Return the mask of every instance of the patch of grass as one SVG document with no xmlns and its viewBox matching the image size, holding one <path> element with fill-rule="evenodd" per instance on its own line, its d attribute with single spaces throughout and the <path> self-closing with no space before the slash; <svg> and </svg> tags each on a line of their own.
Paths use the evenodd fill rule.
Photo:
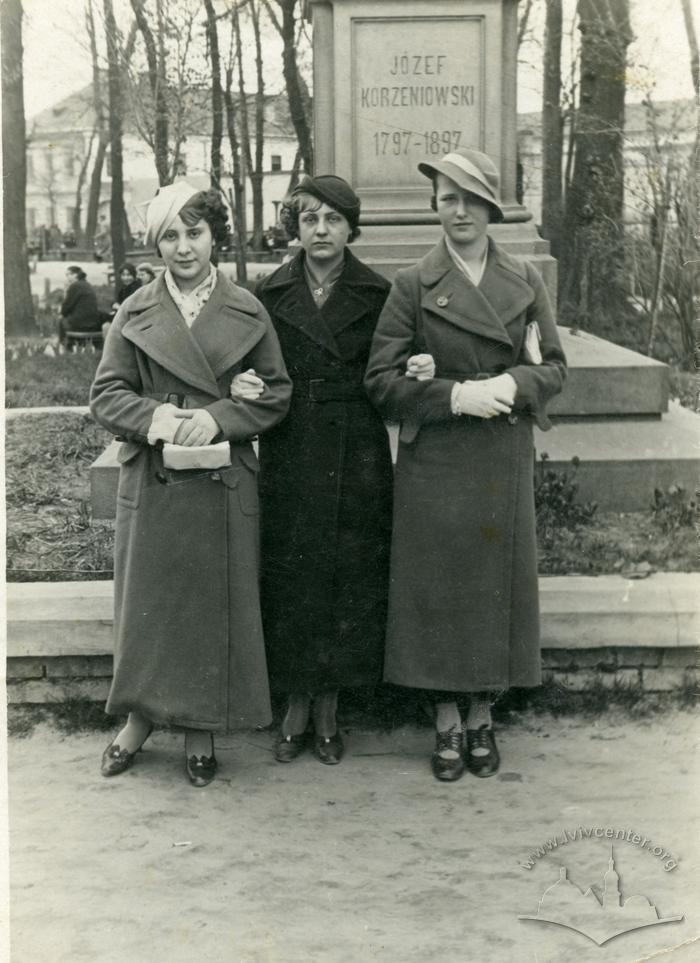
<svg viewBox="0 0 700 963">
<path fill-rule="evenodd" d="M 26 738 L 32 735 L 36 727 L 41 724 L 50 724 L 60 732 L 66 734 L 106 731 L 113 729 L 118 723 L 118 718 L 105 714 L 105 704 L 74 698 L 69 698 L 64 700 L 32 705 L 8 705 L 8 735 L 17 738 Z"/>
<path fill-rule="evenodd" d="M 113 578 L 113 526 L 111 522 L 90 522 L 89 467 L 111 439 L 111 435 L 96 425 L 90 416 L 67 412 L 52 415 L 22 416 L 7 421 L 6 435 L 7 511 L 7 581 L 57 581 Z"/>
<path fill-rule="evenodd" d="M 49 342 L 36 340 L 34 353 L 20 346 L 8 344 L 5 352 L 6 408 L 87 405 L 90 389 L 100 357 L 94 350 L 86 349 L 55 356 L 48 356 L 42 352 Z"/>
<path fill-rule="evenodd" d="M 675 368 L 671 368 L 670 375 L 670 397 L 678 399 L 681 405 L 694 411 L 700 410 L 700 377 L 697 372 L 686 371 Z"/>
</svg>

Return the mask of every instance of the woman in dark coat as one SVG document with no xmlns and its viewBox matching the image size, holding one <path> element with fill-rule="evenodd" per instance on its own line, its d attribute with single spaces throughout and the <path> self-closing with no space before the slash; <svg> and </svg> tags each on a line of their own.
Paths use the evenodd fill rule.
<svg viewBox="0 0 700 963">
<path fill-rule="evenodd" d="M 499 763 L 489 710 L 490 697 L 511 686 L 534 686 L 540 682 L 532 422 L 548 428 L 544 404 L 563 387 L 565 363 L 546 290 L 535 268 L 507 254 L 487 236 L 488 222 L 502 220 L 496 169 L 486 154 L 465 150 L 419 169 L 433 180 L 434 204 L 446 235 L 416 266 L 399 272 L 377 328 L 365 381 L 370 396 L 386 419 L 401 422 L 395 486 L 395 506 L 385 680 L 432 691 L 436 709 L 436 744 L 431 766 L 437 779 L 459 779 L 464 769 L 462 722 L 454 694 L 470 693 L 465 765 L 477 776 L 493 775 Z"/>
<path fill-rule="evenodd" d="M 91 408 L 98 422 L 123 440 L 117 505 L 115 564 L 115 665 L 107 712 L 129 714 L 127 722 L 103 754 L 102 774 L 111 777 L 127 769 L 155 723 L 186 727 L 186 771 L 193 785 L 204 786 L 214 778 L 216 766 L 212 733 L 271 722 L 258 584 L 259 545 L 257 477 L 258 465 L 251 441 L 285 417 L 291 391 L 277 338 L 264 308 L 252 295 L 229 282 L 211 263 L 212 247 L 227 235 L 226 212 L 216 192 L 202 192 L 181 181 L 160 190 L 147 212 L 148 239 L 159 248 L 167 269 L 156 281 L 135 293 L 123 303 L 111 328 L 91 393 Z M 258 400 L 231 399 L 230 388 L 234 375 L 253 366 L 265 380 L 265 391 Z"/>
<path fill-rule="evenodd" d="M 92 332 L 99 332 L 101 328 L 101 321 L 96 292 L 87 280 L 87 275 L 78 265 L 71 265 L 66 270 L 66 281 L 67 285 L 60 311 L 61 317 L 58 327 L 59 333 L 59 343 L 65 344 L 67 331 Z"/>
<path fill-rule="evenodd" d="M 373 685 L 380 679 L 383 658 L 391 516 L 392 467 L 387 432 L 361 384 L 377 319 L 388 293 L 389 283 L 357 260 L 346 247 L 359 233 L 360 201 L 345 180 L 328 174 L 302 180 L 286 211 L 288 233 L 302 241 L 299 253 L 261 283 L 256 293 L 271 315 L 294 386 L 288 418 L 260 440 L 263 517 L 263 614 L 271 685 L 290 697 L 276 752 L 278 761 L 291 761 L 303 748 L 312 703 L 316 757 L 327 765 L 339 762 L 344 748 L 336 724 L 337 691 L 340 687 Z"/>
</svg>

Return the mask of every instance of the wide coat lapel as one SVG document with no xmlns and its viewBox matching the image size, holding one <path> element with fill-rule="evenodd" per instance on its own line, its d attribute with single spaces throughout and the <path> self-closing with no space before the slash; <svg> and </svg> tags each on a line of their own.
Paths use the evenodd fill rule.
<svg viewBox="0 0 700 963">
<path fill-rule="evenodd" d="M 486 267 L 480 284 L 477 288 L 464 275 L 451 258 L 443 239 L 423 260 L 420 267 L 420 277 L 424 290 L 421 303 L 423 309 L 468 332 L 512 347 L 513 343 L 506 327 L 506 322 L 521 313 L 533 297 L 532 289 L 512 272 L 503 268 L 491 242 Z"/>
<path fill-rule="evenodd" d="M 218 398 L 219 392 L 215 376 L 201 348 L 189 329 L 169 294 L 162 275 L 157 280 L 132 296 L 127 303 L 130 316 L 122 329 L 123 336 L 134 344 L 145 354 L 185 383 Z"/>
<path fill-rule="evenodd" d="M 257 299 L 244 289 L 237 287 L 219 272 L 218 280 L 213 292 L 193 324 L 190 333 L 200 347 L 215 378 L 219 378 L 249 353 L 265 334 L 266 326 L 260 315 L 261 307 Z"/>
<path fill-rule="evenodd" d="M 328 328 L 335 337 L 364 317 L 371 306 L 371 300 L 368 296 L 368 289 L 381 289 L 382 285 L 362 264 L 350 251 L 346 249 L 344 268 L 321 312 Z"/>
<path fill-rule="evenodd" d="M 317 343 L 336 356 L 340 357 L 340 350 L 323 314 L 318 310 L 305 278 L 303 267 L 304 252 L 302 250 L 266 284 L 266 292 L 279 294 L 274 309 L 274 316 L 303 332 L 311 340 Z"/>
</svg>

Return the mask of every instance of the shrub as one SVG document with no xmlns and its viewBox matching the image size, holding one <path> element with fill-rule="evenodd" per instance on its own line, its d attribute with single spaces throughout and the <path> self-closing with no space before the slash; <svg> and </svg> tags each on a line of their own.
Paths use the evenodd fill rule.
<svg viewBox="0 0 700 963">
<path fill-rule="evenodd" d="M 655 488 L 654 493 L 654 503 L 652 507 L 652 515 L 654 523 L 665 533 L 675 532 L 679 529 L 692 527 L 698 518 L 696 503 L 687 496 L 683 486 L 672 485 L 665 491 Z"/>
<path fill-rule="evenodd" d="M 597 504 L 592 502 L 583 504 L 577 503 L 578 485 L 575 479 L 576 471 L 580 462 L 575 456 L 572 460 L 573 472 L 556 472 L 545 467 L 549 456 L 544 452 L 541 456 L 541 464 L 535 486 L 535 502 L 538 536 L 544 546 L 551 545 L 558 530 L 564 530 L 575 533 L 582 527 L 590 523 L 597 510 Z"/>
</svg>

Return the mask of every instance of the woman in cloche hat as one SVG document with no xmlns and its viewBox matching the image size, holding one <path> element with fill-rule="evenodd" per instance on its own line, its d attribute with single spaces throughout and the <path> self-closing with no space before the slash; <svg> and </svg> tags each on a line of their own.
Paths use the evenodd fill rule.
<svg viewBox="0 0 700 963">
<path fill-rule="evenodd" d="M 263 565 L 262 602 L 271 686 L 288 697 L 276 750 L 277 761 L 290 762 L 308 746 L 307 728 L 313 723 L 313 751 L 323 764 L 340 763 L 344 746 L 336 720 L 337 691 L 342 687 L 374 685 L 381 677 L 385 626 L 391 516 L 392 468 L 387 434 L 382 420 L 369 402 L 362 382 L 372 336 L 390 284 L 355 258 L 347 247 L 359 233 L 360 200 L 347 182 L 333 174 L 303 178 L 283 212 L 288 234 L 300 240 L 300 252 L 261 283 L 256 292 L 271 315 L 294 386 L 289 417 L 260 441 L 263 518 Z"/>
<path fill-rule="evenodd" d="M 258 590 L 258 463 L 250 441 L 280 421 L 287 411 L 291 390 L 276 334 L 262 305 L 248 292 L 236 286 L 214 267 L 216 245 L 227 237 L 227 213 L 218 194 L 180 182 L 161 188 L 147 209 L 147 240 L 159 251 L 166 269 L 156 280 L 136 291 L 122 304 L 111 327 L 91 392 L 91 409 L 97 421 L 123 440 L 117 504 L 115 563 L 115 664 L 107 711 L 129 717 L 102 755 L 102 775 L 112 777 L 127 770 L 156 723 L 185 728 L 185 767 L 191 784 L 205 787 L 216 775 L 213 733 L 270 723 L 271 716 Z M 265 380 L 265 392 L 255 400 L 229 397 L 233 377 L 253 366 Z"/>
<path fill-rule="evenodd" d="M 371 399 L 386 420 L 401 423 L 394 495 L 395 501 L 385 680 L 431 693 L 437 730 L 431 769 L 438 780 L 458 780 L 466 768 L 477 777 L 496 773 L 499 761 L 489 708 L 494 695 L 513 686 L 536 686 L 540 680 L 536 547 L 533 483 L 533 420 L 546 429 L 545 402 L 562 389 L 566 366 L 546 290 L 535 267 L 508 254 L 486 234 L 490 223 L 505 219 L 498 192 L 499 175 L 490 158 L 477 150 L 466 150 L 418 167 L 433 183 L 432 203 L 445 235 L 416 266 L 399 271 L 376 330 L 365 382 Z M 469 693 L 465 746 L 457 696 Z"/>
</svg>

